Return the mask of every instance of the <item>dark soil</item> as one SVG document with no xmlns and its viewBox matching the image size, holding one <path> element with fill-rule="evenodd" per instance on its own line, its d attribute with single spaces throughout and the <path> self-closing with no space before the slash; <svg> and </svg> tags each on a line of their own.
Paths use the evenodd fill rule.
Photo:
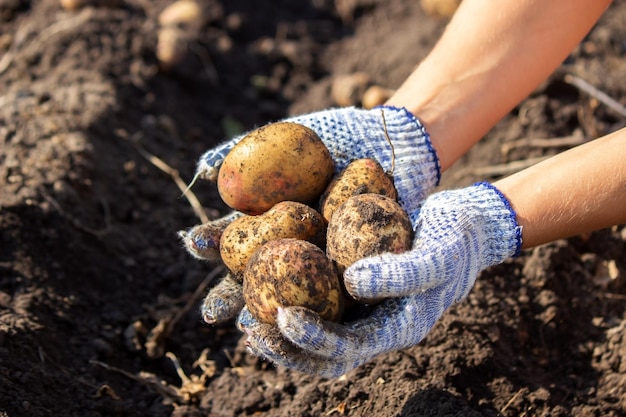
<svg viewBox="0 0 626 417">
<path fill-rule="evenodd" d="M 626 228 L 618 227 L 542 246 L 483 273 L 467 300 L 451 309 L 419 346 L 384 355 L 336 380 L 326 380 L 274 367 L 247 354 L 242 337 L 232 324 L 212 327 L 201 322 L 198 305 L 212 276 L 222 273 L 221 266 L 197 262 L 183 250 L 175 232 L 201 222 L 175 182 L 176 171 L 186 183 L 191 180 L 199 154 L 233 134 L 285 116 L 332 106 L 328 88 L 334 75 L 364 70 L 379 84 L 395 88 L 430 49 L 447 22 L 426 16 L 414 0 L 204 1 L 208 19 L 190 43 L 188 62 L 173 72 L 161 71 L 155 57 L 157 18 L 167 1 L 129 0 L 114 7 L 98 6 L 68 12 L 53 0 L 0 0 L 0 383 L 0 416 L 336 416 L 626 416 Z M 557 72 L 503 120 L 444 177 L 443 187 L 461 186 L 480 179 L 493 179 L 507 172 L 485 168 L 557 153 L 568 145 L 543 147 L 529 139 L 571 137 L 589 140 L 624 126 L 625 120 L 602 103 L 564 81 L 565 72 L 576 75 L 626 105 L 626 1 L 616 1 L 597 26 Z M 192 189 L 212 218 L 226 212 L 211 183 L 199 182 Z M 182 381 L 174 366 L 174 356 L 189 379 Z M 155 157 L 175 171 L 165 173 Z"/>
</svg>

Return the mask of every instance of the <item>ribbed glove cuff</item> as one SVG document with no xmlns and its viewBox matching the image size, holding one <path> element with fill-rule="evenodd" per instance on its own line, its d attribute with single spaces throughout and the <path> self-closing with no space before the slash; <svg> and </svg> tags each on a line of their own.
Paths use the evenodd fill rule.
<svg viewBox="0 0 626 417">
<path fill-rule="evenodd" d="M 439 183 L 441 174 L 438 158 L 423 124 L 407 109 L 388 106 L 382 106 L 369 110 L 358 109 L 352 107 L 327 110 L 315 113 L 313 118 L 307 115 L 295 117 L 289 120 L 305 125 L 317 132 L 329 149 L 335 161 L 337 171 L 341 170 L 352 161 L 359 158 L 374 158 L 380 163 L 384 170 L 393 174 L 394 182 L 398 192 L 400 203 L 406 211 L 412 211 Z"/>
<path fill-rule="evenodd" d="M 474 229 L 483 241 L 483 249 L 480 254 L 480 270 L 501 263 L 508 258 L 517 256 L 521 253 L 522 239 L 522 228 L 518 225 L 515 212 L 508 200 L 496 187 L 487 182 L 478 182 L 465 189 L 465 193 L 459 196 L 468 200 L 465 205 L 478 215 L 476 221 L 479 226 Z"/>
</svg>

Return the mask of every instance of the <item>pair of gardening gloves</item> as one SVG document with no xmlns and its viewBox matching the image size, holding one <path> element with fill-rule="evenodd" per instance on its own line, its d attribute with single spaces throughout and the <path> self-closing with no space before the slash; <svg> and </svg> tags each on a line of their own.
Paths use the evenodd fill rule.
<svg viewBox="0 0 626 417">
<path fill-rule="evenodd" d="M 404 348 L 418 344 L 450 306 L 463 300 L 471 289 L 480 271 L 516 255 L 521 247 L 521 229 L 517 223 L 515 214 L 505 197 L 491 183 L 478 183 L 458 190 L 433 192 L 441 179 L 438 158 L 424 127 L 416 117 L 405 109 L 384 106 L 369 110 L 344 108 L 322 111 L 287 119 L 313 129 L 330 150 L 337 173 L 357 158 L 375 158 L 388 173 L 393 165 L 393 177 L 400 205 L 409 215 L 414 231 L 414 242 L 410 251 L 400 254 L 384 254 L 359 260 L 345 270 L 344 280 L 351 296 L 358 300 L 384 300 L 373 306 L 365 316 L 346 323 L 333 323 L 322 320 L 317 314 L 303 307 L 286 307 L 279 309 L 276 326 L 257 322 L 244 305 L 241 285 L 228 276 L 219 284 L 220 292 L 208 295 L 203 307 L 203 315 L 208 322 L 217 322 L 237 316 L 237 327 L 247 334 L 247 346 L 252 353 L 278 364 L 307 373 L 330 377 L 337 377 L 383 353 Z M 198 177 L 214 179 L 225 156 L 242 137 L 238 137 L 204 153 L 198 163 Z M 203 250 L 209 252 L 217 246 L 191 229 L 181 233 L 189 252 L 202 259 Z M 239 214 L 232 213 L 208 226 L 223 227 Z"/>
</svg>

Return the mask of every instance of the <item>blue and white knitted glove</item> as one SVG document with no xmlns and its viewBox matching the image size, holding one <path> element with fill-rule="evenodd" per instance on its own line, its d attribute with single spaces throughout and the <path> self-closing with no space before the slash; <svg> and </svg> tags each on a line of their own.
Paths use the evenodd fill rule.
<svg viewBox="0 0 626 417">
<path fill-rule="evenodd" d="M 518 254 L 521 247 L 521 229 L 517 223 L 515 213 L 504 196 L 492 184 L 478 183 L 466 188 L 433 194 L 425 200 L 422 207 L 414 212 L 412 217 L 415 233 L 415 238 L 412 250 L 402 254 L 386 254 L 359 260 L 345 271 L 346 286 L 351 295 L 360 300 L 383 300 L 367 317 L 345 324 L 325 322 L 310 310 L 300 307 L 287 307 L 279 311 L 277 321 L 279 332 L 273 327 L 256 322 L 245 308 L 240 315 L 238 326 L 249 335 L 247 343 L 251 352 L 279 364 L 301 371 L 329 377 L 336 377 L 370 360 L 381 353 L 416 345 L 424 338 L 436 322 L 450 306 L 463 300 L 471 289 L 480 271 Z"/>
<path fill-rule="evenodd" d="M 440 170 L 438 158 L 422 123 L 406 109 L 386 106 L 382 106 L 371 110 L 364 110 L 351 107 L 326 110 L 289 118 L 284 120 L 304 125 L 315 131 L 326 145 L 335 163 L 337 173 L 355 159 L 366 158 L 376 159 L 387 172 L 391 171 L 393 165 L 394 183 L 398 193 L 398 199 L 403 208 L 408 212 L 415 210 L 426 196 L 438 185 L 440 178 Z M 194 227 L 179 233 L 187 250 L 194 256 L 201 259 L 214 260 L 219 239 L 215 240 L 216 233 L 224 228 L 229 220 L 236 218 L 239 214 L 233 214 L 217 221 Z M 244 299 L 237 290 L 235 281 L 230 280 L 209 293 L 202 307 L 203 316 L 213 323 L 230 319 L 238 314 Z M 198 163 L 196 177 L 215 181 L 222 162 L 227 154 L 244 135 L 242 135 L 209 150 L 202 155 Z M 227 293 L 229 300 L 219 298 L 225 298 Z"/>
<path fill-rule="evenodd" d="M 391 171 L 393 156 L 395 157 L 395 165 L 393 171 L 394 183 L 398 192 L 399 202 L 407 212 L 414 210 L 425 197 L 438 185 L 440 178 L 439 162 L 428 135 L 420 121 L 406 109 L 386 106 L 382 106 L 369 110 L 365 110 L 352 107 L 326 110 L 289 118 L 284 120 L 301 124 L 310 128 L 318 134 L 328 149 L 335 163 L 335 169 L 337 173 L 355 159 L 364 158 L 375 158 L 387 172 Z M 225 157 L 238 141 L 242 139 L 242 135 L 206 152 L 199 160 L 197 174 L 199 178 L 214 180 Z"/>
</svg>

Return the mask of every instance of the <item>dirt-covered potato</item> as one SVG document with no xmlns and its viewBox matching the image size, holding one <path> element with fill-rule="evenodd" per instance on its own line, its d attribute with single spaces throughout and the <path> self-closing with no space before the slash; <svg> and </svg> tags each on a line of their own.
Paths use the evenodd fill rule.
<svg viewBox="0 0 626 417">
<path fill-rule="evenodd" d="M 225 203 L 234 209 L 250 214 L 259 214 L 268 210 L 277 203 L 283 201 L 294 201 L 309 203 L 317 200 L 334 175 L 334 163 L 327 148 L 316 133 L 312 130 L 299 124 L 288 122 L 278 122 L 264 126 L 249 133 L 227 154 L 218 174 L 217 185 L 219 193 Z"/>
<path fill-rule="evenodd" d="M 346 268 L 357 260 L 367 257 L 389 252 L 400 253 L 409 250 L 412 244 L 413 231 L 408 215 L 394 199 L 378 194 L 361 194 L 350 198 L 335 211 L 328 225 L 327 234 L 327 255 L 335 264 L 339 272 L 343 273 Z"/>
<path fill-rule="evenodd" d="M 326 224 L 320 213 L 305 204 L 291 201 L 286 201 L 279 203 L 263 214 L 256 216 L 245 215 L 236 219 L 225 228 L 221 236 L 219 248 L 221 259 L 231 272 L 235 279 L 241 280 L 248 261 L 254 252 L 268 241 L 283 238 L 294 238 L 309 241 L 321 248 L 325 248 L 325 238 Z"/>
<path fill-rule="evenodd" d="M 392 178 L 386 173 L 382 167 L 375 159 L 363 158 L 352 162 L 332 180 L 320 198 L 320 212 L 328 222 L 335 210 L 351 197 L 359 194 L 374 193 L 384 195 L 395 200 L 397 199 L 397 193 Z"/>
<path fill-rule="evenodd" d="M 331 262 L 320 248 L 309 242 L 296 239 L 281 239 L 268 242 L 256 251 L 251 258 L 245 271 L 243 289 L 245 302 L 252 315 L 261 322 L 275 324 L 278 307 L 299 306 L 308 308 L 316 312 L 325 320 L 338 321 L 342 317 L 344 302 L 341 284 Z"/>
</svg>

